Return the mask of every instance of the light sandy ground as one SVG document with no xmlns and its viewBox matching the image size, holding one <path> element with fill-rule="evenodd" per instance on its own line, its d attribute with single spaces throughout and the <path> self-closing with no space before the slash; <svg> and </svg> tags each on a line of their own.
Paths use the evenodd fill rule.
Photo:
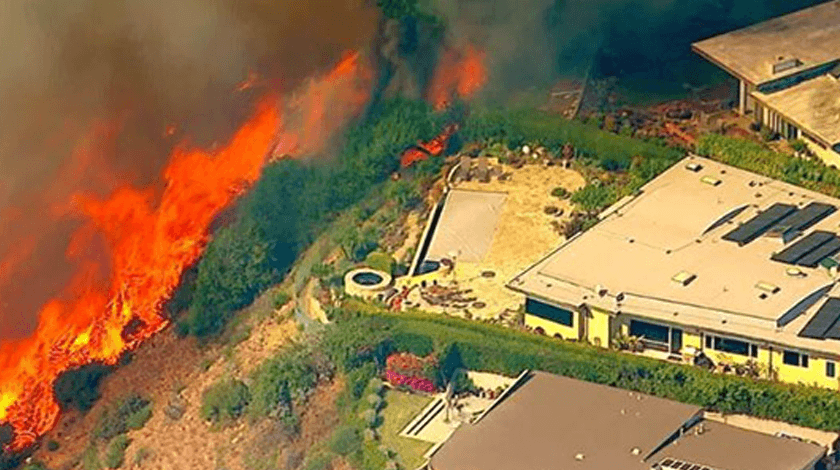
<svg viewBox="0 0 840 470">
<path fill-rule="evenodd" d="M 248 426 L 243 423 L 219 430 L 214 429 L 199 416 L 202 392 L 210 385 L 223 376 L 245 378 L 260 363 L 286 344 L 298 331 L 294 322 L 288 319 L 288 311 L 294 306 L 290 304 L 263 321 L 256 322 L 249 337 L 227 351 L 222 347 L 202 349 L 191 339 L 180 339 L 170 329 L 154 337 L 137 351 L 131 363 L 121 368 L 105 380 L 102 387 L 103 397 L 86 416 L 68 412 L 48 437 L 60 443 L 59 452 L 49 452 L 44 449 L 37 451 L 35 458 L 47 464 L 48 468 L 83 468 L 79 465 L 72 467 L 72 462 L 88 445 L 92 431 L 105 405 L 130 392 L 137 392 L 153 400 L 153 415 L 142 429 L 128 433 L 131 443 L 126 451 L 124 469 L 135 468 L 162 470 L 215 469 L 221 465 L 230 470 L 244 469 L 244 457 L 249 448 L 245 443 L 253 441 L 260 426 Z M 176 422 L 165 416 L 163 409 L 169 402 L 172 391 L 180 389 L 187 406 L 184 415 Z M 149 450 L 150 454 L 140 465 L 135 465 L 134 459 L 139 449 Z M 259 299 L 251 308 L 264 308 L 272 299 Z"/>
<path fill-rule="evenodd" d="M 474 290 L 469 295 L 486 304 L 484 308 L 468 308 L 474 318 L 496 318 L 506 310 L 516 310 L 523 302 L 523 297 L 504 287 L 510 279 L 559 245 L 563 239 L 550 224 L 555 220 L 562 224 L 568 217 L 572 208 L 568 200 L 561 200 L 551 195 L 553 189 L 560 186 L 572 192 L 584 186 L 586 181 L 579 173 L 557 166 L 527 165 L 519 169 L 504 166 L 502 171 L 513 173 L 506 182 L 495 179 L 488 183 L 473 181 L 459 183 L 456 187 L 462 189 L 505 192 L 507 196 L 489 251 L 482 262 L 457 262 L 449 281 L 457 281 L 459 288 Z M 564 210 L 561 217 L 544 214 L 544 207 L 552 205 Z M 419 291 L 415 290 L 408 299 L 415 303 L 421 303 Z M 447 311 L 443 308 L 423 305 L 423 310 L 436 311 Z M 483 271 L 495 272 L 495 277 L 487 278 L 480 276 Z M 447 313 L 464 314 L 459 310 L 449 309 Z"/>
</svg>

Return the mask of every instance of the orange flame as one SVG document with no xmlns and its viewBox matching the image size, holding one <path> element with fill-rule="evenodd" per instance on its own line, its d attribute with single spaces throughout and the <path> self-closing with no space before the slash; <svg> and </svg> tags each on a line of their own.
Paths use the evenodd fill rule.
<svg viewBox="0 0 840 470">
<path fill-rule="evenodd" d="M 485 64 L 485 53 L 468 43 L 460 49 L 448 48 L 443 51 L 438 63 L 428 91 L 428 99 L 436 109 L 440 110 L 445 108 L 452 99 L 456 96 L 466 99 L 473 97 L 487 82 L 487 72 Z"/>
<path fill-rule="evenodd" d="M 83 194 L 74 195 L 69 208 L 87 221 L 73 236 L 66 250 L 67 257 L 77 261 L 79 268 L 61 297 L 49 301 L 41 309 L 37 328 L 32 337 L 0 345 L 0 421 L 12 425 L 16 432 L 11 449 L 20 451 L 54 426 L 60 411 L 52 390 L 54 382 L 62 372 L 93 362 L 115 364 L 120 355 L 167 326 L 168 320 L 160 314 L 162 306 L 177 286 L 184 269 L 196 261 L 209 240 L 209 228 L 215 217 L 239 195 L 257 180 L 271 151 L 286 142 L 295 142 L 294 150 L 316 151 L 326 143 L 327 132 L 358 113 L 368 97 L 367 91 L 372 74 L 356 54 L 344 60 L 323 79 L 311 81 L 303 93 L 290 103 L 287 110 L 305 116 L 326 116 L 325 106 L 342 110 L 327 126 L 314 118 L 290 123 L 277 105 L 278 99 L 268 97 L 262 100 L 253 116 L 237 131 L 227 144 L 211 151 L 190 148 L 183 144 L 174 149 L 163 172 L 165 188 L 159 197 L 152 188 L 140 189 L 122 185 L 103 200 Z M 98 236 L 104 240 L 109 256 L 105 267 L 97 260 L 79 259 L 85 246 Z M 2 263 L 18 263 L 21 254 L 7 253 Z M 21 245 L 24 255 L 31 247 Z"/>
<path fill-rule="evenodd" d="M 431 156 L 438 156 L 444 151 L 450 138 L 458 129 L 457 125 L 452 124 L 445 127 L 444 131 L 439 135 L 433 139 L 427 142 L 418 142 L 416 147 L 412 147 L 403 153 L 400 160 L 401 167 L 405 168 L 418 161 L 424 160 Z"/>
</svg>

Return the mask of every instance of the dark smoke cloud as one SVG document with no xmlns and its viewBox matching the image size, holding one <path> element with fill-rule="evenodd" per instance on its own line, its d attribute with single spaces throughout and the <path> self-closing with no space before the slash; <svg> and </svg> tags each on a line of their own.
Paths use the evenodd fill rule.
<svg viewBox="0 0 840 470">
<path fill-rule="evenodd" d="M 621 77 L 640 73 L 677 80 L 688 61 L 695 67 L 703 61 L 690 52 L 690 44 L 695 41 L 818 3 L 820 0 L 432 0 L 433 8 L 447 20 L 450 40 L 470 40 L 487 51 L 491 79 L 485 95 L 492 98 L 504 98 L 513 90 L 545 87 L 561 76 L 582 77 L 591 66 L 594 73 Z"/>
<path fill-rule="evenodd" d="M 259 91 L 251 90 L 236 94 L 234 90 L 252 71 L 277 91 L 290 91 L 307 76 L 333 65 L 345 50 L 367 47 L 375 32 L 379 13 L 364 0 L 181 0 L 169 2 L 150 0 L 15 0 L 0 2 L 0 132 L 0 338 L 17 337 L 31 333 L 41 304 L 67 282 L 71 268 L 64 260 L 64 250 L 75 224 L 69 221 L 54 222 L 49 215 L 76 191 L 104 194 L 119 184 L 154 185 L 174 142 L 186 135 L 199 146 L 224 141 L 242 120 Z M 103 125 L 83 162 L 69 157 L 75 148 L 91 135 L 91 129 Z M 163 135 L 171 124 L 177 125 L 174 135 Z"/>
</svg>

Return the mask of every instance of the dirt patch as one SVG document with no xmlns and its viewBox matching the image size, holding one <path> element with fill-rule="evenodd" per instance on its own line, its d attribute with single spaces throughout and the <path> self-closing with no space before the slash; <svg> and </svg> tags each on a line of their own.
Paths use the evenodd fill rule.
<svg viewBox="0 0 840 470">
<path fill-rule="evenodd" d="M 55 428 L 44 439 L 59 442 L 59 450 L 51 452 L 41 448 L 33 457 L 43 462 L 50 468 L 60 469 L 79 468 L 78 457 L 89 444 L 98 419 L 106 406 L 130 392 L 137 392 L 153 400 L 153 415 L 144 428 L 129 433 L 131 443 L 126 452 L 126 462 L 122 468 L 175 469 L 214 469 L 222 459 L 231 470 L 241 469 L 243 447 L 235 445 L 252 434 L 251 428 L 243 424 L 215 431 L 199 417 L 201 396 L 205 388 L 226 374 L 244 379 L 260 363 L 286 344 L 298 331 L 295 322 L 288 320 L 291 302 L 281 311 L 266 316 L 253 314 L 270 304 L 270 299 L 260 299 L 242 314 L 246 321 L 245 330 L 251 333 L 232 343 L 201 347 L 194 338 L 177 338 L 172 327 L 150 339 L 135 352 L 130 363 L 120 368 L 102 382 L 102 397 L 88 413 L 69 412 L 64 414 Z M 180 420 L 169 419 L 164 412 L 174 391 L 179 391 L 186 407 Z M 147 454 L 140 465 L 135 465 L 134 460 L 138 452 Z"/>
<path fill-rule="evenodd" d="M 464 296 L 474 299 L 467 308 L 432 306 L 422 300 L 420 290 L 413 291 L 407 299 L 425 310 L 486 319 L 498 318 L 502 313 L 517 310 L 524 297 L 504 287 L 506 282 L 560 244 L 563 239 L 551 223 L 562 225 L 572 211 L 572 205 L 568 199 L 562 200 L 550 194 L 555 187 L 562 187 L 571 193 L 583 187 L 585 183 L 583 176 L 573 170 L 539 164 L 529 164 L 517 169 L 504 165 L 500 168 L 508 177 L 502 180 L 494 179 L 487 183 L 472 181 L 461 182 L 455 187 L 459 189 L 504 192 L 507 196 L 494 232 L 491 245 L 483 260 L 476 262 L 457 261 L 455 271 L 440 282 L 446 286 L 457 282 L 457 289 L 465 292 Z M 550 215 L 545 213 L 545 206 L 554 206 L 558 211 Z"/>
</svg>

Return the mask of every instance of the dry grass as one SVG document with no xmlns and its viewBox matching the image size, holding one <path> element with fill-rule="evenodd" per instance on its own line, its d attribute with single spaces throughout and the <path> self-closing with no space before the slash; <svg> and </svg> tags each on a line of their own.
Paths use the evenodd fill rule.
<svg viewBox="0 0 840 470">
<path fill-rule="evenodd" d="M 449 280 L 456 280 L 460 287 L 474 290 L 470 295 L 485 303 L 485 307 L 480 309 L 468 308 L 474 318 L 494 318 L 506 310 L 516 310 L 523 301 L 522 296 L 506 288 L 505 283 L 559 245 L 564 240 L 551 225 L 552 221 L 564 223 L 572 209 L 569 200 L 561 200 L 551 195 L 552 189 L 561 186 L 571 193 L 585 186 L 585 179 L 577 172 L 559 167 L 534 164 L 515 169 L 504 165 L 503 170 L 512 174 L 506 181 L 493 180 L 487 184 L 473 181 L 459 183 L 456 188 L 463 189 L 502 192 L 507 193 L 507 199 L 499 219 L 489 251 L 481 262 L 457 262 L 454 274 Z M 544 209 L 548 204 L 563 210 L 563 215 L 559 217 L 545 214 Z M 493 271 L 496 275 L 490 279 L 481 276 L 482 271 Z M 442 311 L 442 308 L 425 306 L 423 310 Z M 419 295 L 413 294 L 410 300 L 419 302 Z M 451 310 L 447 312 L 462 316 L 463 312 Z"/>
</svg>

